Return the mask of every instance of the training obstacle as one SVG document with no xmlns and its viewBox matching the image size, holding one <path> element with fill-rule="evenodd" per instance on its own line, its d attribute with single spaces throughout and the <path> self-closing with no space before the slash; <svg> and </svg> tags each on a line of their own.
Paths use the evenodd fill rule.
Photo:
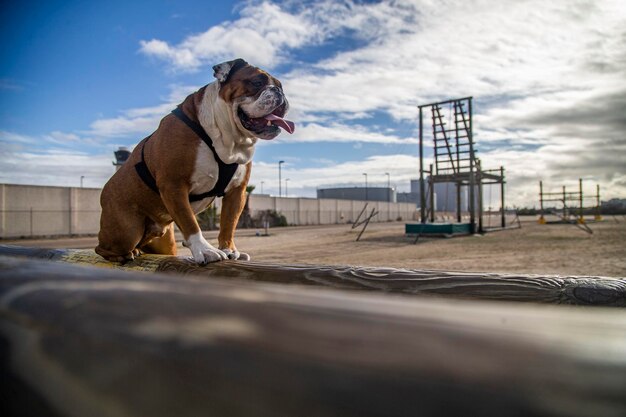
<svg viewBox="0 0 626 417">
<path fill-rule="evenodd" d="M 578 179 L 579 186 L 578 191 L 568 192 L 565 186 L 562 186 L 562 191 L 556 192 L 544 192 L 543 185 L 543 181 L 539 181 L 539 190 L 540 216 L 537 223 L 542 224 L 565 223 L 576 225 L 580 229 L 590 234 L 594 232 L 584 223 L 588 223 L 584 216 L 585 211 L 594 211 L 594 221 L 601 221 L 600 208 L 601 204 L 600 197 L 600 186 L 596 183 L 596 196 L 585 195 L 583 191 L 583 178 Z M 562 204 L 562 215 L 553 210 L 546 210 L 543 204 L 547 202 L 558 202 Z M 550 222 L 545 219 L 545 214 L 547 211 L 560 219 L 556 222 Z M 596 205 L 591 208 L 585 208 L 584 203 L 585 199 L 593 199 Z M 570 206 L 570 201 L 573 204 L 578 204 L 578 206 Z M 571 219 L 572 215 L 575 219 Z"/>
<path fill-rule="evenodd" d="M 282 265 L 250 261 L 226 261 L 205 265 L 198 265 L 189 258 L 184 257 L 153 255 L 143 255 L 123 265 L 106 261 L 91 250 L 45 249 L 0 245 L 0 255 L 4 255 L 45 259 L 80 265 L 140 271 L 171 273 L 181 276 L 188 275 L 214 279 L 240 280 L 282 284 L 317 286 L 343 290 L 371 291 L 426 296 L 451 297 L 469 299 L 530 302 L 598 306 L 626 307 L 626 278 L 560 276 L 550 275 L 542 276 L 536 275 L 456 272 L 368 267 L 304 265 Z"/>
<path fill-rule="evenodd" d="M 471 234 L 471 227 L 470 223 L 407 223 L 405 226 L 405 234 L 409 235 L 428 236 L 450 237 L 462 235 L 467 235 Z"/>
<path fill-rule="evenodd" d="M 500 228 L 506 228 L 505 209 L 505 186 L 506 182 L 503 165 L 496 169 L 483 169 L 480 160 L 476 155 L 473 131 L 473 96 L 419 105 L 418 128 L 419 148 L 419 202 L 421 223 L 435 223 L 435 184 L 442 183 L 456 187 L 456 214 L 458 223 L 462 222 L 462 206 L 461 199 L 463 186 L 467 188 L 468 196 L 467 210 L 470 218 L 470 233 L 483 233 L 487 231 L 483 224 L 483 185 L 498 185 L 500 190 Z M 424 161 L 424 135 L 426 130 L 425 113 L 430 111 L 433 144 L 432 149 L 434 162 L 427 171 Z M 450 109 L 447 118 L 444 111 L 446 106 Z M 446 190 L 446 200 L 448 195 Z"/>
<path fill-rule="evenodd" d="M 351 228 L 354 229 L 361 225 L 363 225 L 362 229 L 358 235 L 355 241 L 359 241 L 361 237 L 365 231 L 371 219 L 379 214 L 379 212 L 376 208 L 372 208 L 372 209 L 369 215 L 365 214 L 368 204 L 367 202 L 353 223 Z M 363 220 L 360 220 L 361 216 L 365 213 Z"/>
<path fill-rule="evenodd" d="M 427 416 L 450 415 L 514 416 L 561 415 L 626 415 L 626 364 L 624 360 L 626 325 L 625 313 L 611 309 L 585 309 L 562 306 L 399 297 L 389 295 L 230 280 L 200 279 L 198 275 L 178 275 L 98 268 L 24 258 L 0 257 L 0 362 L 4 415 L 191 416 L 203 415 L 242 416 L 272 415 L 301 416 Z M 224 262 L 203 268 L 220 270 L 218 265 L 237 265 L 248 271 L 248 263 Z M 59 253 L 40 251 L 40 255 L 54 257 Z"/>
</svg>

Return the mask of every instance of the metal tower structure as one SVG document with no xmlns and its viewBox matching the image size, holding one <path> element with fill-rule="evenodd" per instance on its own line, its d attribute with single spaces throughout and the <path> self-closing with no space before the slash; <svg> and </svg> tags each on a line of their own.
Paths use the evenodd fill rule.
<svg viewBox="0 0 626 417">
<path fill-rule="evenodd" d="M 485 232 L 482 221 L 483 207 L 483 185 L 500 184 L 501 204 L 501 228 L 506 227 L 504 205 L 504 188 L 505 180 L 503 167 L 492 170 L 482 170 L 480 162 L 476 155 L 473 137 L 472 104 L 472 96 L 433 103 L 418 106 L 419 110 L 420 200 L 421 222 L 426 224 L 427 218 L 434 223 L 434 183 L 454 183 L 456 187 L 457 199 L 456 213 L 458 222 L 461 223 L 461 188 L 467 186 L 469 191 L 469 201 L 470 229 L 472 233 Z M 430 170 L 426 170 L 424 166 L 424 112 L 425 108 L 430 108 L 432 119 L 431 125 L 432 129 L 434 164 L 430 164 Z M 426 193 L 430 200 L 430 212 L 428 217 L 426 211 Z M 426 192 L 425 173 L 429 174 L 428 181 L 428 192 Z M 445 106 L 449 107 L 448 117 L 442 112 Z"/>
</svg>

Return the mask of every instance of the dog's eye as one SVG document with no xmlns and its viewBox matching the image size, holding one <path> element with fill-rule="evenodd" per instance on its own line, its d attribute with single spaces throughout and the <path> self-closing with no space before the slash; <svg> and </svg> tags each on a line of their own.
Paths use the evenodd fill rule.
<svg viewBox="0 0 626 417">
<path fill-rule="evenodd" d="M 252 86 L 256 88 L 259 88 L 263 86 L 263 82 L 258 80 L 255 80 L 251 82 Z"/>
</svg>

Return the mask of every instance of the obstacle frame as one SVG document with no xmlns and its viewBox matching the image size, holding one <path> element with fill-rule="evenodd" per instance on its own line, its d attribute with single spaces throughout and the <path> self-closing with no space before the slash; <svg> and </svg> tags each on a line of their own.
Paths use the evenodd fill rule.
<svg viewBox="0 0 626 417">
<path fill-rule="evenodd" d="M 543 181 L 539 180 L 539 192 L 540 214 L 538 221 L 539 224 L 551 224 L 545 219 L 545 215 L 548 211 L 545 207 L 545 203 L 550 202 L 557 202 L 562 204 L 561 213 L 556 210 L 550 210 L 549 213 L 558 217 L 559 219 L 558 223 L 563 223 L 574 224 L 579 228 L 591 234 L 593 233 L 592 229 L 588 226 L 584 216 L 585 211 L 593 210 L 594 214 L 594 221 L 601 221 L 602 217 L 600 213 L 600 185 L 596 183 L 596 194 L 591 196 L 584 194 L 583 179 L 579 177 L 578 184 L 578 191 L 567 191 L 566 186 L 562 186 L 561 192 L 545 192 Z M 593 207 L 584 208 L 584 201 L 592 199 L 596 202 Z M 570 207 L 569 202 L 573 202 L 579 204 L 575 207 Z M 571 219 L 573 211 L 575 219 Z"/>
<path fill-rule="evenodd" d="M 483 223 L 483 185 L 500 185 L 501 229 L 506 228 L 505 207 L 505 185 L 506 181 L 503 166 L 497 169 L 482 169 L 480 160 L 476 157 L 475 144 L 473 137 L 473 109 L 472 104 L 473 96 L 442 101 L 418 106 L 419 112 L 419 145 L 420 219 L 421 223 L 435 223 L 434 196 L 435 183 L 454 183 L 456 188 L 456 209 L 457 223 L 462 223 L 461 200 L 461 187 L 467 187 L 469 196 L 468 206 L 470 229 L 470 233 L 483 233 L 487 231 Z M 434 161 L 427 170 L 424 164 L 424 112 L 425 108 L 430 108 L 432 119 L 431 123 L 433 139 Z M 447 119 L 455 125 L 450 128 L 446 128 L 446 122 L 441 113 L 444 105 L 454 106 L 454 121 Z M 426 186 L 425 174 L 428 174 L 428 190 Z M 426 200 L 428 195 L 429 204 Z"/>
</svg>

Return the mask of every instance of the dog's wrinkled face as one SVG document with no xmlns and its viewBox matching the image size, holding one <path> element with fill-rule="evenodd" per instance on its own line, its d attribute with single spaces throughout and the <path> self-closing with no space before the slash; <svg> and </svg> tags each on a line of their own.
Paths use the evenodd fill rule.
<svg viewBox="0 0 626 417">
<path fill-rule="evenodd" d="M 248 64 L 240 58 L 214 66 L 215 76 L 220 83 L 219 97 L 232 106 L 233 118 L 240 128 L 251 133 L 255 137 L 263 139 L 274 139 L 280 132 L 281 127 L 289 133 L 293 133 L 295 124 L 283 118 L 287 112 L 289 105 L 284 95 L 280 81 L 266 72 Z"/>
</svg>

